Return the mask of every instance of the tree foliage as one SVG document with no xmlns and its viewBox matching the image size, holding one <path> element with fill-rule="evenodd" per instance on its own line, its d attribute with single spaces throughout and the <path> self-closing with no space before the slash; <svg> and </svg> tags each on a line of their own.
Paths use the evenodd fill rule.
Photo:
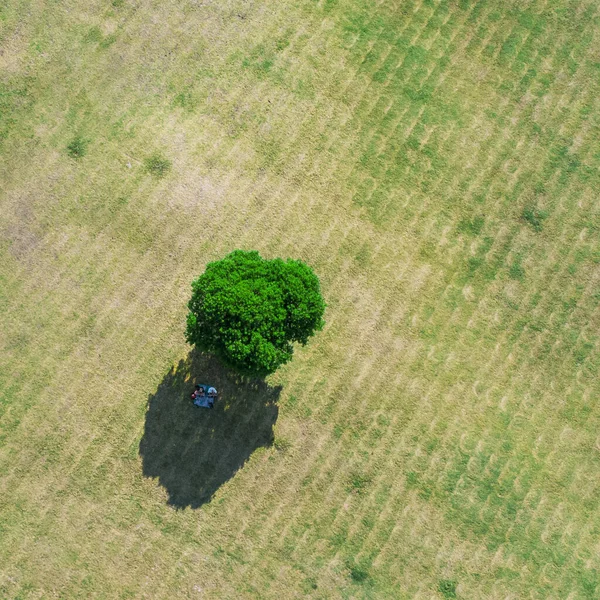
<svg viewBox="0 0 600 600">
<path fill-rule="evenodd" d="M 264 259 L 255 251 L 236 250 L 221 260 L 208 264 L 204 273 L 192 283 L 192 297 L 188 305 L 190 311 L 187 318 L 186 340 L 200 349 L 216 354 L 229 365 L 246 374 L 263 376 L 273 372 L 292 358 L 294 343 L 306 344 L 310 336 L 323 327 L 324 302 L 320 292 L 319 280 L 309 266 L 299 260 Z"/>
</svg>

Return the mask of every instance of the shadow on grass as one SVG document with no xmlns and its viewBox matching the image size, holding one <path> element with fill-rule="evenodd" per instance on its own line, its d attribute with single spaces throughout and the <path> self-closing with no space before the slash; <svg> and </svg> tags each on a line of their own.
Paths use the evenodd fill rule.
<svg viewBox="0 0 600 600">
<path fill-rule="evenodd" d="M 209 501 L 220 486 L 234 476 L 258 447 L 271 445 L 274 437 L 273 428 L 278 416 L 277 402 L 282 388 L 272 388 L 263 380 L 244 378 L 228 369 L 212 357 L 193 351 L 164 377 L 155 394 L 149 396 L 144 433 L 139 446 L 144 476 L 157 478 L 169 495 L 168 503 L 177 508 L 197 508 Z M 190 396 L 196 383 L 210 384 L 217 388 L 219 396 L 214 409 L 198 408 L 193 405 Z"/>
</svg>

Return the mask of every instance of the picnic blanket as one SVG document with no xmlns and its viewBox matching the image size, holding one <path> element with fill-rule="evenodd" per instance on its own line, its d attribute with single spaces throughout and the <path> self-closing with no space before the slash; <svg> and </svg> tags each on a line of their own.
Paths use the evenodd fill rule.
<svg viewBox="0 0 600 600">
<path fill-rule="evenodd" d="M 216 399 L 216 395 L 210 396 L 206 394 L 206 395 L 196 398 L 195 398 L 193 402 L 195 406 L 199 407 L 208 408 L 212 408 Z M 198 384 L 203 387 L 206 392 L 211 388 L 217 390 L 213 386 L 205 384 Z"/>
<path fill-rule="evenodd" d="M 194 405 L 199 407 L 210 408 L 214 403 L 214 397 L 205 396 L 197 398 L 193 401 Z"/>
</svg>

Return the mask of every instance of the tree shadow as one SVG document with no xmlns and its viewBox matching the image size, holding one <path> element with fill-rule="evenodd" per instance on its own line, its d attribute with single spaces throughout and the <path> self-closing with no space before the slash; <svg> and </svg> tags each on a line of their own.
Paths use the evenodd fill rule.
<svg viewBox="0 0 600 600">
<path fill-rule="evenodd" d="M 221 485 L 233 477 L 258 447 L 271 446 L 274 437 L 273 428 L 278 416 L 277 402 L 282 387 L 271 387 L 263 380 L 243 377 L 224 366 L 215 358 L 194 350 L 166 375 L 154 394 L 149 396 L 144 433 L 139 446 L 144 476 L 158 478 L 158 482 L 169 492 L 168 504 L 178 508 L 197 508 L 210 500 Z M 213 409 L 194 407 L 190 397 L 196 383 L 214 385 L 220 393 Z"/>
</svg>

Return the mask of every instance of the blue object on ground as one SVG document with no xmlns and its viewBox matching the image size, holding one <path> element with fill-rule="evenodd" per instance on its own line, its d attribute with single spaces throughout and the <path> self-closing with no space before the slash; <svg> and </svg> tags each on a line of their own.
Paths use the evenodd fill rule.
<svg viewBox="0 0 600 600">
<path fill-rule="evenodd" d="M 194 401 L 194 405 L 199 407 L 212 408 L 212 407 L 214 403 L 214 398 L 206 396 L 201 397 L 197 398 Z"/>
<path fill-rule="evenodd" d="M 204 384 L 199 384 L 205 391 L 205 395 L 198 397 L 194 399 L 193 404 L 198 407 L 209 408 L 213 408 L 215 400 L 216 400 L 216 396 L 214 395 L 209 396 L 206 392 L 210 389 L 216 391 L 216 389 L 212 386 Z"/>
</svg>

